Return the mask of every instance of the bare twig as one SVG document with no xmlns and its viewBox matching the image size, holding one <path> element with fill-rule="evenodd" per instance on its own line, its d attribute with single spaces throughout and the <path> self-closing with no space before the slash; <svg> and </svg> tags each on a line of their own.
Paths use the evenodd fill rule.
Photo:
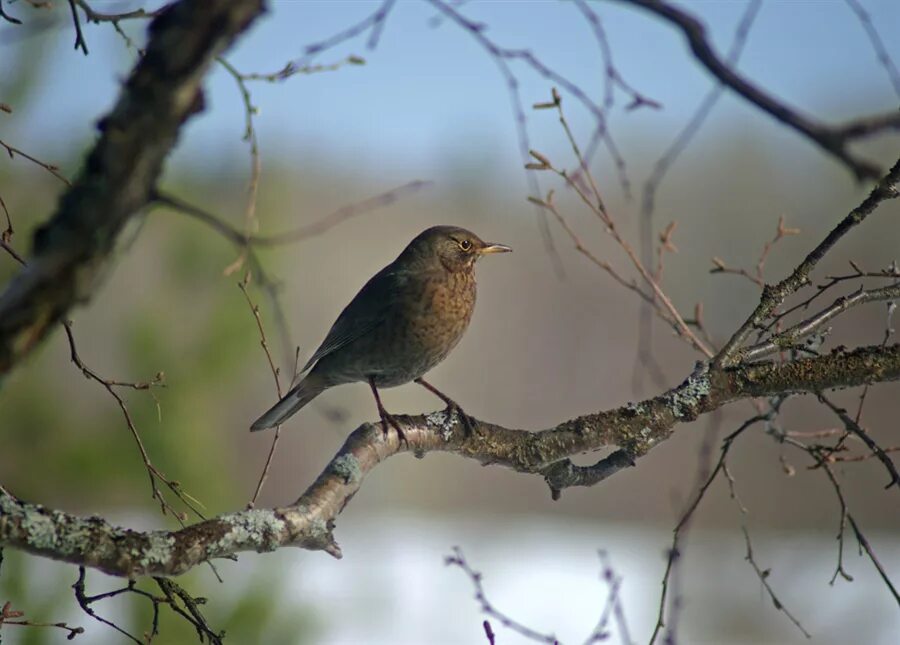
<svg viewBox="0 0 900 645">
<path fill-rule="evenodd" d="M 4 10 L 3 5 L 3 0 L 0 0 L 0 17 L 6 21 L 12 24 L 21 25 L 22 21 L 10 15 Z"/>
<path fill-rule="evenodd" d="M 76 0 L 68 0 L 76 33 L 76 37 L 74 47 L 76 50 L 81 48 L 85 56 L 89 54 L 86 42 L 83 34 L 79 16 L 78 15 L 76 7 Z"/>
<path fill-rule="evenodd" d="M 714 364 L 718 366 L 735 364 L 743 358 L 740 347 L 754 330 L 760 328 L 787 297 L 809 283 L 809 275 L 819 262 L 846 233 L 861 223 L 885 200 L 895 198 L 900 194 L 895 186 L 900 179 L 900 158 L 872 190 L 867 198 L 844 218 L 806 257 L 793 271 L 790 275 L 774 286 L 767 285 L 764 289 L 759 303 L 752 313 L 715 356 Z"/>
<path fill-rule="evenodd" d="M 492 603 L 488 600 L 483 588 L 482 574 L 472 569 L 465 559 L 460 547 L 454 547 L 454 554 L 445 558 L 445 564 L 457 566 L 468 576 L 475 590 L 475 599 L 479 604 L 483 613 L 494 619 L 504 626 L 530 640 L 553 645 L 557 645 L 557 638 L 552 634 L 544 634 L 536 631 L 509 617 L 495 608 Z"/>
<path fill-rule="evenodd" d="M 549 170 L 564 180 L 569 187 L 573 189 L 585 205 L 599 218 L 615 241 L 624 251 L 641 277 L 651 289 L 653 297 L 659 299 L 680 335 L 705 356 L 712 357 L 714 353 L 696 335 L 686 323 L 671 301 L 638 257 L 631 245 L 620 234 L 615 222 L 606 208 L 601 195 L 567 123 L 563 112 L 559 93 L 554 88 L 552 105 L 557 109 L 560 122 L 576 157 L 580 168 L 590 185 L 591 195 L 588 195 L 578 182 L 573 181 L 569 173 L 556 167 L 542 154 L 530 151 L 531 156 L 538 162 L 529 163 L 528 168 L 535 170 Z M 543 201 L 535 200 L 536 204 L 543 205 Z"/>
<path fill-rule="evenodd" d="M 207 211 L 166 193 L 157 192 L 154 197 L 154 201 L 208 224 L 221 234 L 237 245 L 247 245 L 257 247 L 271 247 L 295 243 L 319 235 L 350 218 L 391 205 L 400 199 L 413 194 L 432 185 L 429 181 L 414 180 L 408 183 L 353 204 L 343 206 L 316 221 L 282 233 L 266 236 L 248 236 Z"/>
<path fill-rule="evenodd" d="M 879 62 L 884 69 L 897 96 L 900 97 L 900 72 L 891 57 L 869 14 L 858 0 L 845 0 L 850 9 L 856 16 L 859 21 L 872 45 L 874 51 Z"/>
<path fill-rule="evenodd" d="M 819 400 L 833 412 L 842 422 L 848 431 L 858 437 L 884 465 L 891 479 L 885 487 L 888 488 L 895 485 L 900 489 L 900 476 L 895 465 L 884 449 L 879 446 L 859 424 L 852 418 L 848 415 L 846 410 L 837 406 L 826 396 L 820 393 L 818 396 Z"/>
<path fill-rule="evenodd" d="M 733 444 L 740 435 L 754 424 L 770 419 L 769 415 L 757 415 L 746 420 L 735 430 L 723 440 L 719 458 L 715 466 L 706 478 L 698 487 L 691 501 L 685 509 L 673 531 L 672 543 L 667 556 L 667 563 L 661 584 L 661 591 L 656 623 L 649 642 L 652 645 L 657 641 L 666 625 L 666 611 L 669 595 L 670 583 L 681 555 L 682 545 L 684 535 L 689 527 L 694 513 L 705 496 L 707 491 L 717 477 L 726 467 L 726 459 Z"/>
<path fill-rule="evenodd" d="M 87 596 L 85 590 L 86 568 L 80 565 L 78 578 L 72 587 L 74 591 L 76 600 L 83 611 L 96 620 L 112 628 L 130 640 L 140 645 L 144 645 L 143 641 L 128 632 L 111 621 L 97 614 L 95 610 L 91 607 L 92 603 L 103 598 L 112 597 L 126 591 L 130 591 L 134 585 L 133 581 L 125 590 L 119 590 L 92 597 Z"/>
<path fill-rule="evenodd" d="M 48 623 L 31 621 L 23 618 L 25 615 L 23 611 L 13 609 L 11 602 L 6 601 L 0 609 L 0 630 L 5 625 L 13 626 L 34 627 L 53 627 L 61 629 L 68 632 L 66 639 L 71 640 L 84 632 L 84 628 L 79 626 L 73 627 L 64 622 Z"/>
<path fill-rule="evenodd" d="M 52 174 L 65 184 L 71 186 L 70 181 L 59 172 L 59 167 L 55 165 L 44 162 L 27 153 L 0 140 L 0 146 L 6 149 L 8 155 L 12 160 L 17 155 L 43 168 Z"/>
<path fill-rule="evenodd" d="M 854 155 L 848 148 L 851 141 L 857 135 L 853 132 L 848 133 L 842 126 L 829 127 L 801 114 L 762 90 L 737 73 L 715 53 L 708 39 L 705 26 L 695 17 L 676 7 L 661 0 L 622 0 L 629 4 L 645 9 L 678 27 L 685 36 L 696 59 L 723 84 L 766 113 L 796 131 L 844 164 L 859 179 L 876 179 L 882 174 L 877 166 Z M 881 129 L 900 129 L 900 112 L 895 111 L 877 116 L 881 124 Z"/>
<path fill-rule="evenodd" d="M 809 634 L 798 620 L 783 604 L 778 598 L 775 593 L 769 582 L 769 578 L 771 573 L 771 569 L 762 570 L 755 560 L 750 536 L 746 526 L 742 525 L 742 531 L 745 539 L 746 551 L 745 558 L 754 570 L 776 609 L 784 613 L 806 638 L 811 638 L 811 634 Z"/>
<path fill-rule="evenodd" d="M 641 208 L 639 234 L 642 262 L 649 267 L 652 257 L 652 237 L 656 195 L 667 173 L 681 154 L 685 150 L 704 123 L 722 95 L 724 87 L 721 83 L 716 83 L 698 105 L 693 115 L 656 162 L 650 176 L 644 184 Z M 641 365 L 654 370 L 656 363 L 652 346 L 652 322 L 648 305 L 642 305 L 639 310 L 637 353 L 637 359 L 633 376 L 633 387 L 636 392 L 642 389 L 642 376 Z M 751 28 L 761 5 L 761 0 L 752 0 L 748 4 L 736 29 L 726 60 L 729 66 L 735 66 L 739 60 L 749 36 Z"/>
<path fill-rule="evenodd" d="M 602 567 L 601 578 L 609 586 L 609 592 L 598 622 L 594 629 L 585 641 L 585 645 L 590 645 L 608 640 L 610 632 L 607 626 L 611 619 L 615 619 L 619 632 L 621 645 L 631 645 L 632 641 L 624 614 L 620 593 L 623 580 L 612 567 L 608 553 L 602 550 L 598 553 Z"/>
<path fill-rule="evenodd" d="M 251 274 L 248 272 L 238 286 L 244 295 L 254 317 L 260 336 L 260 344 L 266 356 L 273 377 L 278 400 L 282 398 L 282 392 L 279 369 L 275 366 L 268 344 L 258 306 L 253 303 L 247 289 Z M 273 457 L 280 438 L 281 426 L 279 425 L 275 430 L 272 443 L 252 497 L 247 506 L 252 509 L 256 503 L 269 472 Z"/>
</svg>

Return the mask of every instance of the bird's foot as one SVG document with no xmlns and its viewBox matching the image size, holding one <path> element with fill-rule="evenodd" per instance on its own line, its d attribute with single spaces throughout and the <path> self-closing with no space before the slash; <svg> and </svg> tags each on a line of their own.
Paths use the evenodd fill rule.
<svg viewBox="0 0 900 645">
<path fill-rule="evenodd" d="M 471 436 L 474 432 L 474 425 L 470 416 L 466 414 L 462 407 L 452 399 L 433 386 L 421 378 L 415 380 L 415 382 L 424 387 L 442 400 L 446 404 L 445 413 L 450 415 L 455 411 L 460 418 L 464 427 L 464 432 L 466 437 Z"/>
<path fill-rule="evenodd" d="M 451 401 L 445 410 L 449 415 L 455 410 L 459 416 L 463 424 L 465 437 L 470 437 L 474 432 L 475 428 L 471 417 L 457 404 Z"/>
<path fill-rule="evenodd" d="M 405 443 L 409 446 L 409 443 L 399 423 L 396 418 L 385 410 L 381 408 L 380 412 L 383 434 L 385 439 L 389 433 L 388 425 L 389 425 L 395 429 L 398 435 L 400 443 Z"/>
</svg>

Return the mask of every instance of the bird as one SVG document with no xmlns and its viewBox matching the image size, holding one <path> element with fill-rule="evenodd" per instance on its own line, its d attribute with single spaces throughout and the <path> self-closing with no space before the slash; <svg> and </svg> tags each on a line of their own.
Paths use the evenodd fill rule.
<svg viewBox="0 0 900 645">
<path fill-rule="evenodd" d="M 251 432 L 279 426 L 325 390 L 342 384 L 366 382 L 374 396 L 383 431 L 387 436 L 389 424 L 396 429 L 401 440 L 405 439 L 398 423 L 382 404 L 379 389 L 398 386 L 414 381 L 444 401 L 449 409 L 455 408 L 461 415 L 468 431 L 468 418 L 457 403 L 422 378 L 430 370 L 444 360 L 461 339 L 471 320 L 476 300 L 475 264 L 483 255 L 510 252 L 511 248 L 503 244 L 485 242 L 472 232 L 460 227 L 443 225 L 428 228 L 415 237 L 396 259 L 373 276 L 342 311 L 321 344 L 300 371 L 305 376 L 280 400 L 251 425 Z"/>
</svg>

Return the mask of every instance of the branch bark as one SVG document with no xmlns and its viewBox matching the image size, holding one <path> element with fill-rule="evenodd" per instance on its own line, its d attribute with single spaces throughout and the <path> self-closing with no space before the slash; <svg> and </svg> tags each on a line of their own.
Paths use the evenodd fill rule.
<svg viewBox="0 0 900 645">
<path fill-rule="evenodd" d="M 113 526 L 99 517 L 82 518 L 21 501 L 0 488 L 0 544 L 42 556 L 100 570 L 115 576 L 176 576 L 205 561 L 245 551 L 269 552 L 285 545 L 325 551 L 338 558 L 342 554 L 332 535 L 335 520 L 360 487 L 366 474 L 392 455 L 408 451 L 420 456 L 433 451 L 452 452 L 488 465 L 499 464 L 519 472 L 543 475 L 555 496 L 567 486 L 591 485 L 630 464 L 670 436 L 676 426 L 737 400 L 789 393 L 816 393 L 829 389 L 900 379 L 900 345 L 879 345 L 784 363 L 754 363 L 719 369 L 702 362 L 682 384 L 658 396 L 611 410 L 585 415 L 538 432 L 511 429 L 473 419 L 470 434 L 457 414 L 445 411 L 419 416 L 397 416 L 407 442 L 401 444 L 396 433 L 383 435 L 379 424 L 364 424 L 354 431 L 320 476 L 294 504 L 281 508 L 248 510 L 219 516 L 175 531 L 140 532 Z M 616 445 L 618 450 L 597 465 L 587 469 L 573 466 L 568 457 Z"/>
<path fill-rule="evenodd" d="M 102 133 L 71 188 L 63 196 L 54 216 L 35 233 L 33 260 L 0 296 L 0 375 L 8 372 L 46 336 L 76 303 L 87 301 L 109 262 L 115 242 L 128 220 L 148 203 L 164 162 L 186 120 L 204 107 L 201 82 L 209 66 L 264 9 L 264 0 L 183 0 L 166 7 L 149 26 L 150 37 L 147 50 L 127 80 L 112 111 L 98 124 Z"/>
</svg>

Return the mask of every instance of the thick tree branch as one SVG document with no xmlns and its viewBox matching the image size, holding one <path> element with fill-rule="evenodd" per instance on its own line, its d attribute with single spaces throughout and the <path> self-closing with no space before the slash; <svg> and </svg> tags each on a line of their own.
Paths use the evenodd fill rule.
<svg viewBox="0 0 900 645">
<path fill-rule="evenodd" d="M 53 218 L 35 233 L 34 259 L 0 296 L 0 375 L 7 372 L 46 336 L 76 303 L 86 301 L 107 264 L 117 238 L 127 221 L 148 203 L 166 156 L 175 144 L 179 130 L 187 118 L 204 107 L 200 84 L 209 66 L 263 10 L 264 0 L 183 0 L 167 7 L 151 22 L 147 50 L 124 85 L 114 109 L 99 123 L 102 133 L 70 190 L 64 195 Z"/>
<path fill-rule="evenodd" d="M 790 393 L 816 393 L 829 389 L 900 379 L 900 345 L 878 345 L 783 363 L 759 363 L 719 369 L 702 362 L 681 385 L 643 402 L 583 416 L 538 432 L 511 429 L 472 419 L 473 431 L 468 432 L 458 415 L 441 411 L 422 416 L 397 416 L 407 441 L 401 444 L 396 433 L 383 435 L 379 425 L 365 424 L 352 433 L 335 457 L 308 490 L 291 506 L 273 509 L 257 509 L 223 515 L 174 531 L 139 532 L 112 526 L 100 517 L 81 518 L 18 500 L 0 488 L 0 543 L 46 557 L 95 568 L 121 577 L 178 575 L 203 562 L 245 551 L 269 551 L 285 546 L 324 550 L 339 558 L 341 553 L 331 534 L 336 518 L 359 489 L 366 474 L 395 453 L 410 452 L 420 456 L 431 451 L 451 452 L 489 464 L 503 465 L 519 472 L 544 475 L 553 492 L 572 485 L 589 485 L 633 462 L 670 436 L 676 426 L 736 400 Z M 619 448 L 606 461 L 608 465 L 587 470 L 572 466 L 567 457 L 612 446 Z"/>
</svg>

